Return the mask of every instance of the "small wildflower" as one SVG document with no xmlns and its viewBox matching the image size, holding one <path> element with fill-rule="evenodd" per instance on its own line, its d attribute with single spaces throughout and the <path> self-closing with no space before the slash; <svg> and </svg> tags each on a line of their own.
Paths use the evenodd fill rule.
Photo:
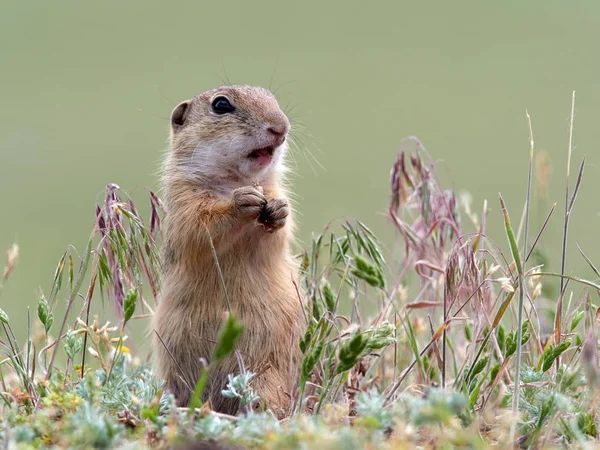
<svg viewBox="0 0 600 450">
<path fill-rule="evenodd" d="M 542 278 L 542 276 L 540 275 L 542 267 L 541 265 L 530 270 L 527 279 L 530 288 L 533 288 L 536 283 L 541 282 Z"/>
<path fill-rule="evenodd" d="M 99 334 L 102 334 L 106 332 L 112 332 L 117 330 L 119 328 L 117 327 L 111 327 L 109 328 L 110 321 L 107 321 L 98 331 L 96 329 L 93 331 L 97 331 Z"/>
<path fill-rule="evenodd" d="M 496 264 L 492 264 L 489 268 L 486 274 L 487 277 L 489 277 L 495 273 L 500 267 L 500 265 Z"/>
<path fill-rule="evenodd" d="M 130 349 L 127 346 L 121 345 L 119 349 L 119 347 L 111 347 L 110 354 L 110 359 L 113 360 L 118 357 L 122 355 L 123 359 L 124 357 L 125 362 L 129 364 L 132 360 L 132 357 Z"/>
<path fill-rule="evenodd" d="M 499 278 L 490 280 L 492 281 L 500 284 L 501 289 L 505 291 L 506 292 L 510 293 L 514 292 L 514 288 L 511 279 L 507 277 L 501 277 Z"/>
<path fill-rule="evenodd" d="M 119 202 L 115 202 L 111 204 L 110 203 L 110 207 L 117 215 L 121 214 L 122 210 L 126 208 L 127 205 L 123 203 Z"/>
</svg>

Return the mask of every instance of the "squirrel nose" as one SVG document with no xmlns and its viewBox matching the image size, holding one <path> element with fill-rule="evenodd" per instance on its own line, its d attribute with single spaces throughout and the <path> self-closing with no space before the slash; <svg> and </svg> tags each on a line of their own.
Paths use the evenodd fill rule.
<svg viewBox="0 0 600 450">
<path fill-rule="evenodd" d="M 273 125 L 269 127 L 267 131 L 274 137 L 276 141 L 276 145 L 282 145 L 285 140 L 288 129 L 286 125 Z"/>
<path fill-rule="evenodd" d="M 287 126 L 282 124 L 283 125 L 271 125 L 268 129 L 269 132 L 275 135 L 284 135 L 286 134 L 288 130 Z"/>
</svg>

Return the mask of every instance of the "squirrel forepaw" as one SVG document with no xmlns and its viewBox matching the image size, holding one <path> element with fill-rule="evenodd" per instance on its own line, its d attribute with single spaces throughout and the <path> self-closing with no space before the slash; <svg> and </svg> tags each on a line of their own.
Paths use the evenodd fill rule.
<svg viewBox="0 0 600 450">
<path fill-rule="evenodd" d="M 258 218 L 258 222 L 264 225 L 265 229 L 268 231 L 274 231 L 281 228 L 285 225 L 289 210 L 287 201 L 283 199 L 273 199 L 268 201 L 261 211 Z"/>
<path fill-rule="evenodd" d="M 258 218 L 264 208 L 268 204 L 262 192 L 255 188 L 251 186 L 239 188 L 233 191 L 233 200 L 240 216 L 249 221 Z"/>
</svg>

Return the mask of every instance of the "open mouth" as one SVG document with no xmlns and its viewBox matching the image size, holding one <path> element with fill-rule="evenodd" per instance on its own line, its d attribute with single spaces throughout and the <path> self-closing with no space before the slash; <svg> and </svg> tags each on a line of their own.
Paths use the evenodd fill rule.
<svg viewBox="0 0 600 450">
<path fill-rule="evenodd" d="M 267 147 L 265 147 L 253 150 L 253 151 L 249 153 L 248 157 L 251 159 L 261 160 L 270 159 L 273 155 L 275 148 L 271 146 Z"/>
</svg>

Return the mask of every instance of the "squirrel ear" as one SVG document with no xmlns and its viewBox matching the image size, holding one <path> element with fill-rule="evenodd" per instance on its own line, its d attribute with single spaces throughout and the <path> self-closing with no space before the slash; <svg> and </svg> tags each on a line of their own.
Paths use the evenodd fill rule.
<svg viewBox="0 0 600 450">
<path fill-rule="evenodd" d="M 179 104 L 173 111 L 171 115 L 171 124 L 174 129 L 180 128 L 184 125 L 187 118 L 187 113 L 189 109 L 190 104 L 188 100 Z"/>
</svg>

